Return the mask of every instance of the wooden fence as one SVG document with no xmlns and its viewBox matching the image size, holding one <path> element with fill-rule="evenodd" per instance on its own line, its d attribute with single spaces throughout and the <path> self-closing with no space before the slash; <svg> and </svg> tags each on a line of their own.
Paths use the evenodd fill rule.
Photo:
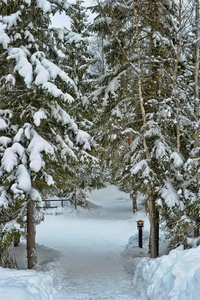
<svg viewBox="0 0 200 300">
<path fill-rule="evenodd" d="M 72 200 L 65 198 L 61 198 L 59 199 L 42 199 L 42 201 L 47 202 L 55 202 L 53 201 L 57 202 L 61 202 L 61 207 L 64 207 L 64 202 L 67 201 L 68 201 L 68 202 Z M 46 207 L 49 208 L 56 208 L 59 206 L 48 206 L 50 207 Z"/>
</svg>

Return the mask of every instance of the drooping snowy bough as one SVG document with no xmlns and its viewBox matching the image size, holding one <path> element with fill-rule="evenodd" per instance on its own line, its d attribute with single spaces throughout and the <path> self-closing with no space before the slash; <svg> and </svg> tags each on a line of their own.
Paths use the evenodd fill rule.
<svg viewBox="0 0 200 300">
<path fill-rule="evenodd" d="M 64 72 L 59 64 L 59 53 L 58 45 L 54 31 L 49 29 L 50 21 L 50 15 L 58 11 L 67 11 L 69 5 L 67 1 L 45 0 L 32 1 L 28 0 L 13 1 L 9 0 L 3 0 L 0 4 L 0 129 L 0 213 L 1 220 L 0 231 L 0 264 L 6 266 L 11 258 L 6 258 L 7 250 L 13 239 L 18 237 L 28 221 L 27 243 L 28 259 L 28 267 L 33 268 L 37 261 L 35 249 L 35 223 L 42 219 L 38 208 L 42 206 L 42 196 L 64 189 L 72 183 L 75 167 L 81 165 L 82 167 L 94 158 L 87 151 L 91 149 L 91 138 L 89 134 L 79 129 L 77 125 L 67 112 L 69 104 L 75 100 L 78 92 L 75 82 Z"/>
</svg>

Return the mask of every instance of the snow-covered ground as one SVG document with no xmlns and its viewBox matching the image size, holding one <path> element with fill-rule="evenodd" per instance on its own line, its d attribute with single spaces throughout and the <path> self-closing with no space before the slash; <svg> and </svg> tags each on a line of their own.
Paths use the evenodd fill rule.
<svg viewBox="0 0 200 300">
<path fill-rule="evenodd" d="M 119 191 L 116 187 L 112 186 L 93 192 L 89 200 L 99 206 L 94 206 L 88 211 L 79 208 L 77 212 L 73 211 L 71 215 L 55 216 L 48 215 L 45 222 L 38 226 L 37 232 L 37 242 L 61 252 L 62 253 L 58 266 L 58 261 L 53 264 L 49 264 L 43 269 L 55 270 L 59 283 L 59 292 L 56 299 L 130 299 L 134 299 L 134 290 L 132 286 L 131 276 L 125 271 L 121 255 L 128 240 L 136 228 L 136 223 L 132 216 L 132 212 L 131 201 L 128 194 Z"/>
<path fill-rule="evenodd" d="M 121 300 L 199 300 L 200 290 L 200 248 L 193 249 L 184 251 L 180 248 L 173 251 L 156 259 L 148 259 L 148 245 L 149 223 L 145 213 L 139 212 L 133 216 L 131 202 L 128 194 L 118 190 L 115 185 L 110 185 L 100 190 L 94 190 L 89 197 L 90 204 L 88 209 L 80 208 L 76 211 L 69 206 L 48 211 L 44 222 L 37 226 L 37 241 L 38 263 L 36 270 L 26 270 L 25 249 L 25 243 L 21 243 L 19 247 L 14 249 L 18 264 L 22 270 L 12 270 L 0 268 L 0 300 Z M 138 235 L 136 223 L 137 219 L 143 219 L 145 223 L 143 234 L 143 249 L 138 248 Z M 166 247 L 166 243 L 163 232 L 161 238 L 161 253 L 163 254 Z"/>
</svg>

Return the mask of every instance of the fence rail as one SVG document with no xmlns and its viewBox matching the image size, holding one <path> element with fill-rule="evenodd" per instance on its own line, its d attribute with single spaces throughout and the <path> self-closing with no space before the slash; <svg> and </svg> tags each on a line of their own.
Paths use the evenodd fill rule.
<svg viewBox="0 0 200 300">
<path fill-rule="evenodd" d="M 49 202 L 60 201 L 61 202 L 61 206 L 64 207 L 64 202 L 68 201 L 72 201 L 69 199 L 65 198 L 61 198 L 59 199 L 42 199 L 43 202 Z M 57 206 L 52 207 L 51 205 L 49 208 L 56 208 Z"/>
</svg>

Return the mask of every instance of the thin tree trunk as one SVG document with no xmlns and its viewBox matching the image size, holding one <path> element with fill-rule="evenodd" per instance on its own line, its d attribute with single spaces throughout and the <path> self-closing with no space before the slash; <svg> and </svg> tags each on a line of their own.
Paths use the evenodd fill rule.
<svg viewBox="0 0 200 300">
<path fill-rule="evenodd" d="M 28 269 L 32 269 L 36 265 L 37 261 L 36 247 L 35 240 L 36 233 L 35 226 L 34 209 L 35 211 L 35 203 L 33 200 L 29 200 L 27 204 L 27 253 L 28 265 Z"/>
<path fill-rule="evenodd" d="M 128 145 L 130 148 L 131 142 L 130 132 L 127 132 L 127 137 Z"/>
<path fill-rule="evenodd" d="M 132 197 L 132 201 L 133 213 L 134 215 L 137 211 L 137 202 L 136 197 Z"/>
<path fill-rule="evenodd" d="M 132 203 L 133 213 L 134 215 L 137 211 L 137 201 L 136 197 L 132 194 L 131 195 Z M 131 137 L 130 132 L 127 132 L 127 137 L 128 145 L 130 148 L 131 142 Z M 133 181 L 131 184 L 131 189 L 133 192 Z"/>
<path fill-rule="evenodd" d="M 153 190 L 152 192 L 150 186 L 148 183 L 149 197 L 149 208 L 150 228 L 149 249 L 149 253 L 151 258 L 156 258 L 158 255 L 158 248 L 159 242 L 158 238 L 159 232 L 159 225 L 158 220 L 156 220 L 157 211 L 156 208 L 155 204 L 155 200 L 153 196 Z M 146 141 L 145 135 L 147 128 L 146 116 L 144 107 L 142 91 L 141 70 L 141 60 L 140 56 L 139 39 L 139 30 L 137 14 L 135 8 L 135 1 L 133 0 L 133 13 L 135 18 L 136 26 L 136 45 L 138 61 L 138 66 L 139 72 L 137 73 L 138 79 L 138 87 L 140 106 L 143 122 L 143 146 L 145 150 L 146 155 L 146 159 L 148 160 L 150 156 L 148 147 Z"/>
<path fill-rule="evenodd" d="M 100 75 L 104 76 L 105 74 L 105 61 L 103 47 L 104 49 L 104 43 L 103 36 L 99 38 L 101 38 L 101 57 L 102 63 L 101 61 L 102 65 L 102 74 Z"/>
<path fill-rule="evenodd" d="M 136 213 L 138 209 L 137 208 L 137 198 L 135 197 L 136 196 L 131 193 L 132 205 L 133 210 L 133 214 L 135 214 Z M 133 181 L 131 184 L 131 189 L 133 192 Z"/>
<path fill-rule="evenodd" d="M 156 231 L 156 251 L 154 255 L 154 257 L 157 257 L 159 254 L 159 211 L 156 207 L 155 223 Z"/>
<path fill-rule="evenodd" d="M 143 122 L 143 129 L 144 127 L 143 136 L 143 145 L 146 153 L 146 157 L 148 160 L 149 156 L 149 152 L 146 141 L 145 136 L 147 124 L 146 120 L 146 116 L 144 106 L 142 92 L 141 73 L 141 60 L 140 55 L 139 40 L 139 36 L 138 21 L 137 14 L 135 8 L 135 1 L 133 0 L 133 11 L 135 19 L 136 25 L 136 45 L 138 61 L 138 68 L 139 72 L 137 72 L 138 80 L 138 88 L 139 96 L 140 106 Z"/>
<path fill-rule="evenodd" d="M 195 100 L 194 105 L 194 109 L 195 121 L 198 122 L 199 118 L 199 44 L 200 30 L 199 25 L 200 27 L 200 22 L 199 17 L 200 17 L 199 13 L 200 5 L 199 0 L 196 0 L 196 35 L 195 54 L 195 61 L 194 80 L 195 85 L 194 88 L 194 96 Z M 194 135 L 194 148 L 200 147 L 199 146 L 199 133 L 198 126 L 196 126 L 196 129 Z M 198 237 L 199 235 L 200 229 L 199 227 L 200 219 L 196 219 L 195 221 L 197 222 L 196 227 L 194 230 L 194 237 Z"/>
<path fill-rule="evenodd" d="M 75 204 L 75 209 L 77 209 L 77 192 L 76 181 L 75 184 L 74 192 Z"/>
<path fill-rule="evenodd" d="M 157 237 L 158 235 L 156 223 L 156 211 L 155 204 L 154 200 L 153 195 L 151 195 L 149 201 L 149 206 L 150 224 L 150 229 L 149 246 L 149 256 L 152 258 L 156 258 L 158 255 L 158 250 L 157 248 L 158 244 Z"/>
<path fill-rule="evenodd" d="M 194 112 L 196 120 L 197 123 L 199 119 L 199 36 L 199 28 L 200 24 L 199 19 L 199 0 L 196 0 L 196 35 L 195 54 L 195 61 L 194 80 L 195 85 L 194 88 L 194 96 L 195 100 L 194 107 Z M 194 134 L 194 148 L 197 148 L 199 145 L 199 131 L 197 128 Z"/>
<path fill-rule="evenodd" d="M 179 0 L 179 30 L 177 48 L 177 55 L 175 63 L 175 67 L 173 77 L 173 94 L 175 99 L 176 107 L 176 121 L 177 139 L 177 150 L 179 154 L 180 152 L 180 121 L 179 117 L 180 111 L 180 106 L 179 101 L 177 97 L 178 97 L 177 77 L 178 67 L 181 54 L 181 34 L 182 18 L 182 0 Z"/>
</svg>

